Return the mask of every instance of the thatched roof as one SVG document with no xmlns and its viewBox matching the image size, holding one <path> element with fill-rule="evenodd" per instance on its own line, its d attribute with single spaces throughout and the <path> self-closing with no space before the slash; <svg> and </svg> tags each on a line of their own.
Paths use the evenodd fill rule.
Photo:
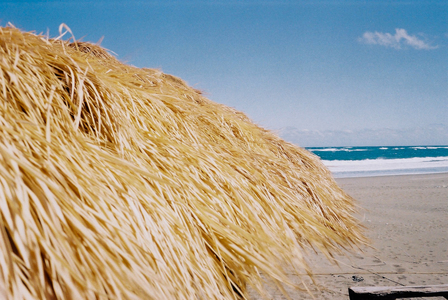
<svg viewBox="0 0 448 300">
<path fill-rule="evenodd" d="M 327 170 L 316 156 L 283 140 L 254 124 L 243 114 L 207 99 L 180 79 L 153 69 L 141 69 L 123 64 L 99 46 L 53 40 L 12 28 L 0 28 L 0 293 L 12 299 L 232 299 L 239 294 L 244 296 L 246 283 L 262 291 L 261 274 L 278 282 L 287 282 L 284 267 L 292 264 L 301 272 L 310 270 L 303 257 L 304 249 L 312 247 L 329 256 L 340 249 L 360 245 L 365 241 L 354 214 L 354 201 L 338 187 Z"/>
</svg>

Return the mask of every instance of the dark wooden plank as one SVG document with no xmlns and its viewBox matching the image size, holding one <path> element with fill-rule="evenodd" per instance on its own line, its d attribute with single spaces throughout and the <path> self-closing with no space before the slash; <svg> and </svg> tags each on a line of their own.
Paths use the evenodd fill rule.
<svg viewBox="0 0 448 300">
<path fill-rule="evenodd" d="M 367 287 L 353 287 L 349 288 L 349 294 L 350 300 L 359 300 L 363 299 L 367 300 L 372 299 L 377 299 L 388 300 L 400 298 L 423 297 L 433 297 L 442 296 L 448 299 L 448 283 L 443 285 L 417 286 L 395 286 L 393 287 L 389 286 Z"/>
</svg>

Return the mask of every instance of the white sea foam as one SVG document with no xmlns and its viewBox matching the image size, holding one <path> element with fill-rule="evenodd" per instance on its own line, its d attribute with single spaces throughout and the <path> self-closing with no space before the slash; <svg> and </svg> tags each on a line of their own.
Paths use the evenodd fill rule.
<svg viewBox="0 0 448 300">
<path fill-rule="evenodd" d="M 312 149 L 313 148 L 308 149 L 309 151 L 316 152 L 336 152 L 340 151 L 347 152 L 367 151 L 369 149 L 350 149 L 353 147 L 349 147 L 345 148 L 330 148 Z"/>
<path fill-rule="evenodd" d="M 418 150 L 424 150 L 431 149 L 429 150 L 442 149 L 448 149 L 448 147 L 446 146 L 416 146 L 414 147 L 410 147 L 411 149 Z"/>
<path fill-rule="evenodd" d="M 378 159 L 356 160 L 347 160 L 349 161 L 335 160 L 331 161 L 323 160 L 323 163 L 328 167 L 335 177 L 341 178 L 344 177 L 365 177 L 374 176 L 393 175 L 416 174 L 439 173 L 448 172 L 448 157 L 426 157 L 422 158 L 418 157 L 416 158 L 394 159 Z"/>
</svg>

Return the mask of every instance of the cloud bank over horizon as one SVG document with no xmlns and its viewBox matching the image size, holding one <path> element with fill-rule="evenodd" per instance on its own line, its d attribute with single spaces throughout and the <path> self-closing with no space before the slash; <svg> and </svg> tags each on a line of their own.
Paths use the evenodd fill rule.
<svg viewBox="0 0 448 300">
<path fill-rule="evenodd" d="M 399 50 L 407 47 L 408 46 L 418 50 L 428 50 L 437 49 L 438 45 L 434 46 L 420 38 L 415 35 L 408 34 L 406 30 L 401 28 L 395 28 L 395 34 L 378 32 L 377 31 L 373 32 L 368 31 L 363 34 L 364 35 L 357 40 L 362 43 L 375 45 L 379 45 L 392 48 Z"/>
<path fill-rule="evenodd" d="M 448 145 L 448 126 L 441 124 L 435 124 L 427 127 L 421 127 L 401 129 L 393 129 L 389 128 L 373 129 L 347 130 L 318 130 L 298 129 L 294 127 L 286 127 L 281 129 L 277 132 L 281 137 L 287 141 L 302 147 L 362 146 L 406 146 L 429 145 Z"/>
</svg>

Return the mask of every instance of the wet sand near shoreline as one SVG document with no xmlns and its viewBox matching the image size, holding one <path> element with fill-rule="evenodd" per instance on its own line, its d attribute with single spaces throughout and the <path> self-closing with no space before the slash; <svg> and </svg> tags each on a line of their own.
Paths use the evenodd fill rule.
<svg viewBox="0 0 448 300">
<path fill-rule="evenodd" d="M 373 248 L 366 248 L 363 252 L 336 257 L 340 266 L 331 264 L 321 255 L 308 255 L 315 277 L 316 284 L 309 286 L 316 299 L 348 299 L 348 286 L 384 286 L 448 284 L 448 173 L 435 174 L 353 178 L 343 178 L 337 179 L 338 184 L 349 194 L 357 200 L 362 209 L 360 218 L 366 227 L 367 236 L 371 239 Z M 288 289 L 292 299 L 314 299 L 305 292 L 299 292 Z M 276 288 L 269 288 L 269 299 L 288 299 Z M 291 279 L 298 282 L 295 275 L 291 275 Z M 252 294 L 253 299 L 262 299 Z M 442 296 L 429 299 L 444 299 Z"/>
</svg>

